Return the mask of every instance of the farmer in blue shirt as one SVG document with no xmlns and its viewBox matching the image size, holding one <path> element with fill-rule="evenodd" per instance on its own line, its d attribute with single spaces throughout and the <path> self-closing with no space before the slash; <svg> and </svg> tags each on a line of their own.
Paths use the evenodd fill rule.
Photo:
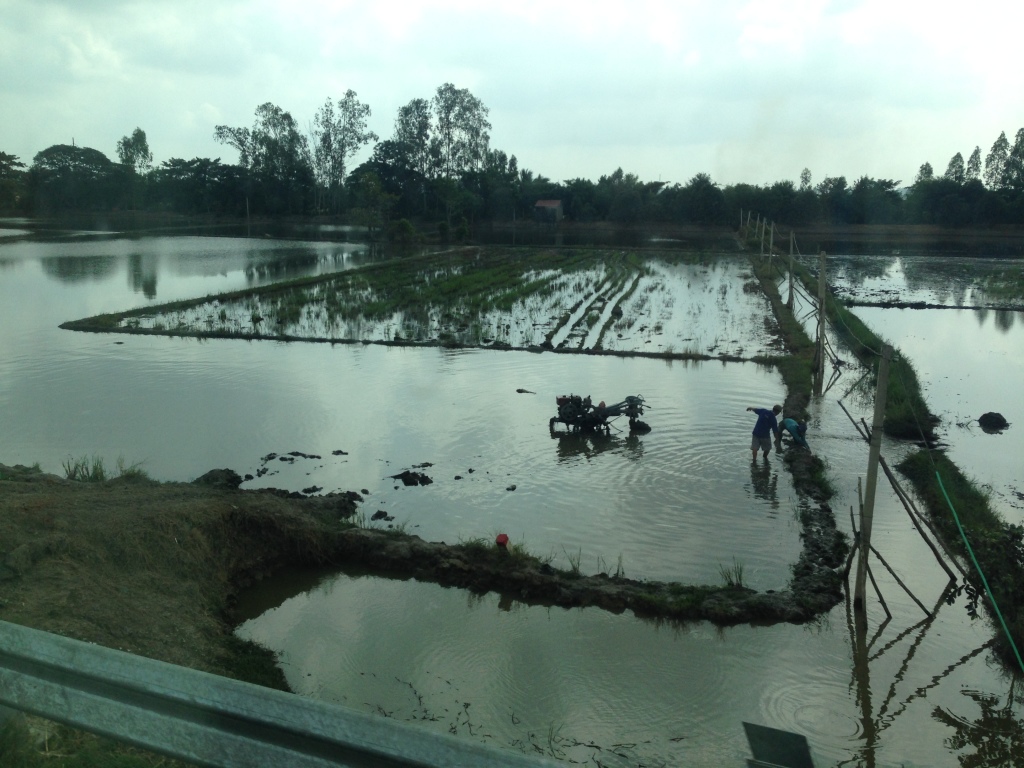
<svg viewBox="0 0 1024 768">
<path fill-rule="evenodd" d="M 809 450 L 809 446 L 805 437 L 807 426 L 805 422 L 798 422 L 791 418 L 784 418 L 781 423 L 781 428 L 790 433 L 795 443 Z M 777 443 L 781 444 L 781 434 Z"/>
<path fill-rule="evenodd" d="M 782 411 L 781 405 L 775 405 L 771 411 L 765 409 L 749 407 L 745 410 L 755 413 L 759 417 L 753 429 L 751 443 L 752 459 L 756 460 L 758 450 L 762 449 L 765 460 L 771 451 L 772 443 L 771 436 L 773 432 L 777 440 L 781 438 L 781 433 L 776 416 Z"/>
</svg>

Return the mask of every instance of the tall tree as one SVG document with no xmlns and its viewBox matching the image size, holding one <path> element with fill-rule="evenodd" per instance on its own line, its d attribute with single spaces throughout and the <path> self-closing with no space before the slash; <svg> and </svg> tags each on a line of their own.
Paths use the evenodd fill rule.
<svg viewBox="0 0 1024 768">
<path fill-rule="evenodd" d="M 828 220 L 833 223 L 848 223 L 850 213 L 850 190 L 845 176 L 838 177 L 826 177 L 817 187 L 819 198 L 824 212 Z"/>
<path fill-rule="evenodd" d="M 151 169 L 153 156 L 150 150 L 145 132 L 141 128 L 137 127 L 130 136 L 124 136 L 117 142 L 117 153 L 121 164 L 130 169 L 132 175 L 131 184 L 131 196 L 133 209 L 138 206 L 138 176 L 144 175 Z"/>
<path fill-rule="evenodd" d="M 430 162 L 431 110 L 429 100 L 417 98 L 399 109 L 395 122 L 393 139 L 401 145 L 408 159 L 409 166 L 423 177 L 427 177 L 430 172 Z"/>
<path fill-rule="evenodd" d="M 117 152 L 120 162 L 131 169 L 136 174 L 143 175 L 151 169 L 153 156 L 149 148 L 146 134 L 142 129 L 137 127 L 130 136 L 124 136 L 117 143 Z"/>
<path fill-rule="evenodd" d="M 945 171 L 943 178 L 958 184 L 964 184 L 966 176 L 965 163 L 961 153 L 957 152 L 950 160 Z"/>
<path fill-rule="evenodd" d="M 1009 153 L 1010 147 L 1005 132 L 1001 132 L 985 159 L 984 182 L 989 189 L 996 190 L 1002 188 L 1003 178 L 1003 170 Z"/>
<path fill-rule="evenodd" d="M 371 113 L 370 107 L 359 100 L 356 92 L 350 89 L 335 104 L 328 97 L 323 106 L 317 111 L 313 124 L 313 162 L 318 182 L 330 195 L 333 209 L 337 210 L 340 199 L 340 193 L 345 183 L 349 161 L 362 147 L 379 137 L 367 128 L 367 121 Z"/>
<path fill-rule="evenodd" d="M 21 162 L 17 156 L 0 151 L 0 211 L 13 211 L 19 208 L 22 202 L 22 190 L 25 173 L 25 164 Z"/>
<path fill-rule="evenodd" d="M 217 125 L 215 129 L 215 139 L 238 150 L 240 162 L 248 177 L 249 195 L 258 190 L 262 207 L 269 213 L 298 213 L 304 210 L 307 195 L 311 192 L 314 182 L 311 160 L 307 139 L 298 130 L 296 122 L 290 113 L 267 101 L 256 108 L 253 129 Z"/>
<path fill-rule="evenodd" d="M 926 162 L 921 165 L 915 178 L 915 184 L 931 181 L 934 179 L 934 171 L 930 162 Z"/>
<path fill-rule="evenodd" d="M 800 174 L 800 191 L 806 191 L 810 189 L 812 180 L 811 171 L 805 167 Z"/>
<path fill-rule="evenodd" d="M 454 178 L 463 172 L 479 170 L 483 167 L 489 145 L 489 132 L 491 125 L 487 119 L 489 109 L 467 89 L 458 89 L 450 82 L 439 87 L 431 103 L 434 116 L 434 134 L 431 140 L 431 150 L 437 158 L 439 164 L 438 173 L 445 178 Z"/>
<path fill-rule="evenodd" d="M 721 190 L 708 173 L 698 173 L 690 179 L 685 188 L 687 205 L 686 218 L 691 222 L 706 225 L 720 223 L 725 220 L 725 198 Z"/>
<path fill-rule="evenodd" d="M 968 159 L 966 169 L 966 181 L 975 181 L 980 180 L 981 176 L 982 163 L 980 147 L 976 146 Z"/>
<path fill-rule="evenodd" d="M 1002 184 L 1003 188 L 1011 190 L 1016 193 L 1024 193 L 1024 128 L 1020 128 L 1016 134 L 1014 144 L 1010 149 L 1002 172 Z"/>
</svg>

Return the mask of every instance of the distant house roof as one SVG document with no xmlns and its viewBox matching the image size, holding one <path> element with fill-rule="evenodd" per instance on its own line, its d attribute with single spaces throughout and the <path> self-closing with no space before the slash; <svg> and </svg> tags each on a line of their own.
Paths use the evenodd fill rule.
<svg viewBox="0 0 1024 768">
<path fill-rule="evenodd" d="M 563 205 L 561 200 L 539 200 L 535 203 L 535 207 L 554 208 L 559 208 Z"/>
</svg>

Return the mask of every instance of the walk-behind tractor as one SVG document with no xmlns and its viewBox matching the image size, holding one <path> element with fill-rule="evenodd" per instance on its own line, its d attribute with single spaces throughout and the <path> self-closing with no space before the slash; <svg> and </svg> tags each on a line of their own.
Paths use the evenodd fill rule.
<svg viewBox="0 0 1024 768">
<path fill-rule="evenodd" d="M 563 395 L 555 397 L 559 415 L 549 420 L 549 429 L 554 430 L 555 423 L 564 423 L 571 432 L 602 432 L 609 435 L 611 427 L 609 420 L 625 415 L 629 418 L 629 432 L 648 432 L 651 428 L 637 417 L 644 413 L 644 399 L 641 395 L 627 397 L 621 402 L 609 406 L 602 401 L 596 405 L 592 404 L 591 396 Z"/>
</svg>

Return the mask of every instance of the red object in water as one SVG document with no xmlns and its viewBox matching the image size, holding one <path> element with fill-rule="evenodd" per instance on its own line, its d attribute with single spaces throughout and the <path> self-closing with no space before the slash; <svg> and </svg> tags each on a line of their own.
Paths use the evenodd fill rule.
<svg viewBox="0 0 1024 768">
<path fill-rule="evenodd" d="M 508 543 L 509 539 L 508 535 L 504 533 L 499 533 L 496 538 L 496 545 L 502 548 L 506 548 Z"/>
</svg>

